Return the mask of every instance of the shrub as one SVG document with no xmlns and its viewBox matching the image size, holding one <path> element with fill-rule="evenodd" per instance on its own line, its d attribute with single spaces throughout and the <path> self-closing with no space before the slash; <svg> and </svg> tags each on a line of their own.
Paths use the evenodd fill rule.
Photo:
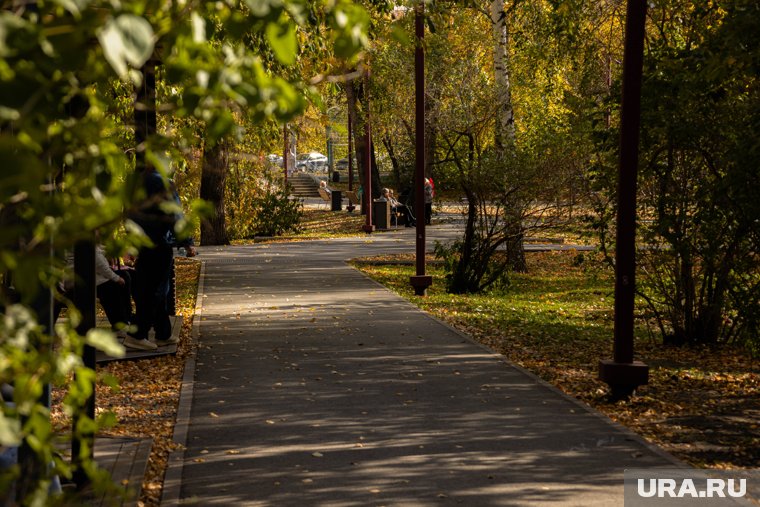
<svg viewBox="0 0 760 507">
<path fill-rule="evenodd" d="M 226 208 L 228 219 L 228 233 L 231 239 L 249 238 L 256 235 L 275 236 L 297 230 L 302 213 L 301 202 L 288 199 L 290 187 L 286 186 L 279 170 L 263 163 L 247 163 L 233 165 L 231 174 L 227 181 L 227 191 Z"/>
<path fill-rule="evenodd" d="M 264 191 L 252 199 L 252 208 L 253 220 L 251 227 L 255 235 L 268 236 L 277 236 L 292 231 L 297 231 L 302 214 L 302 206 L 300 201 L 289 199 L 290 186 L 266 185 Z"/>
</svg>

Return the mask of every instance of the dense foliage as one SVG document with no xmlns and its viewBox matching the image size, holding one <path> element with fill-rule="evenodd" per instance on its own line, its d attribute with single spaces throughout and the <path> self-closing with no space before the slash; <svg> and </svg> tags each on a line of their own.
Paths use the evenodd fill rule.
<svg viewBox="0 0 760 507">
<path fill-rule="evenodd" d="M 302 110 L 308 86 L 284 69 L 294 66 L 300 53 L 297 26 L 320 26 L 321 39 L 335 59 L 354 58 L 365 42 L 365 13 L 347 0 L 326 3 L 303 0 L 259 0 L 244 2 L 82 2 L 4 3 L 0 16 L 0 186 L 0 272 L 2 277 L 0 355 L 0 384 L 15 385 L 14 404 L 3 404 L 0 414 L 0 445 L 22 446 L 24 471 L 17 467 L 3 471 L 3 495 L 10 493 L 7 486 L 16 478 L 16 500 L 36 504 L 58 501 L 46 489 L 53 474 L 70 478 L 74 470 L 54 453 L 45 386 L 50 383 L 62 383 L 76 373 L 66 401 L 69 410 L 78 413 L 92 389 L 94 372 L 84 367 L 80 358 L 83 342 L 117 353 L 119 346 L 110 333 L 92 332 L 81 338 L 73 329 L 79 317 L 71 306 L 68 321 L 53 328 L 51 308 L 69 301 L 50 302 L 65 274 L 64 254 L 81 241 L 96 242 L 96 234 L 116 254 L 145 243 L 146 237 L 126 217 L 141 205 L 142 195 L 135 167 L 136 156 L 166 174 L 187 167 L 189 155 L 196 148 L 191 141 L 201 128 L 204 139 L 212 143 L 242 133 L 232 114 L 244 111 L 249 127 L 268 118 L 288 119 Z M 144 100 L 135 105 L 133 94 L 149 96 L 155 66 L 159 91 L 158 131 L 132 122 L 153 106 Z M 87 446 L 80 468 L 98 487 L 109 483 L 87 457 Z M 105 415 L 97 423 L 81 417 L 75 430 L 88 433 L 113 419 Z M 192 212 L 180 223 L 189 231 L 198 226 Z M 146 140 L 135 146 L 135 129 L 148 133 Z M 202 207 L 199 203 L 185 200 L 188 213 Z"/>
<path fill-rule="evenodd" d="M 448 286 L 452 292 L 477 292 L 504 282 L 510 269 L 522 269 L 522 237 L 535 227 L 546 228 L 563 223 L 575 206 L 592 211 L 603 249 L 612 254 L 617 180 L 624 3 L 580 0 L 553 2 L 535 1 L 523 2 L 455 2 L 429 7 L 426 39 L 426 174 L 434 176 L 437 190 L 455 188 L 467 201 L 463 239 L 438 251 L 450 267 Z M 760 298 L 760 266 L 758 256 L 758 105 L 758 6 L 748 1 L 698 1 L 664 0 L 652 3 L 648 14 L 642 113 L 641 167 L 639 193 L 639 290 L 666 341 L 678 343 L 757 343 Z M 378 70 L 372 93 L 378 97 L 377 133 L 393 163 L 393 176 L 402 188 L 408 183 L 415 156 L 412 98 L 413 44 L 392 28 L 374 45 L 373 62 Z M 513 142 L 505 142 L 501 105 L 506 81 L 514 114 Z M 504 42 L 495 38 L 493 8 L 501 9 L 506 26 L 507 58 L 497 58 Z M 412 32 L 411 16 L 401 14 L 390 25 Z"/>
<path fill-rule="evenodd" d="M 659 40 L 648 63 L 647 97 L 659 97 L 658 101 L 646 101 L 644 118 L 649 126 L 644 136 L 645 162 L 643 176 L 652 183 L 652 192 L 643 197 L 643 204 L 651 206 L 654 222 L 643 229 L 649 244 L 667 248 L 651 248 L 644 260 L 650 274 L 645 280 L 653 308 L 667 324 L 666 334 L 678 342 L 713 343 L 735 340 L 756 342 L 760 325 L 760 244 L 758 240 L 760 143 L 756 134 L 760 123 L 760 94 L 758 76 L 760 65 L 760 9 L 755 2 L 706 3 L 689 12 L 693 28 L 684 30 L 684 41 Z"/>
<path fill-rule="evenodd" d="M 760 121 L 758 78 L 760 51 L 760 8 L 753 2 L 673 2 L 663 2 L 651 14 L 653 22 L 646 56 L 642 110 L 642 134 L 639 206 L 641 247 L 638 254 L 641 275 L 638 293 L 646 299 L 667 343 L 714 343 L 739 342 L 757 347 L 760 322 L 760 266 L 758 232 L 760 189 L 758 177 L 760 143 L 756 134 Z M 601 215 L 610 216 L 614 206 L 606 206 Z"/>
<path fill-rule="evenodd" d="M 282 124 L 313 108 L 293 126 L 306 137 L 322 135 L 329 106 L 345 98 L 355 123 L 356 152 L 362 154 L 361 123 L 368 112 L 373 120 L 374 149 L 384 146 L 399 190 L 409 185 L 414 158 L 412 5 L 372 0 L 364 7 L 348 0 L 248 0 L 244 2 L 56 2 L 6 3 L 0 15 L 0 294 L 0 384 L 15 384 L 14 405 L 4 405 L 0 414 L 0 445 L 22 445 L 36 459 L 34 474 L 12 469 L 3 484 L 22 477 L 18 497 L 43 502 L 51 475 L 70 477 L 74 470 L 54 454 L 44 386 L 76 376 L 66 403 L 77 413 L 90 391 L 94 373 L 81 365 L 82 344 L 117 350 L 110 333 L 76 334 L 78 312 L 70 307 L 68 324 L 53 327 L 50 308 L 71 303 L 58 295 L 57 284 L 67 275 L 64 257 L 79 242 L 100 239 L 116 254 L 145 244 L 146 238 L 126 217 L 142 205 L 136 158 L 175 176 L 187 214 L 183 232 L 199 230 L 199 210 L 217 210 L 203 226 L 212 243 L 255 234 L 278 234 L 294 228 L 301 212 L 275 177 L 268 176 L 262 155 L 281 148 Z M 509 270 L 523 267 L 522 238 L 530 228 L 551 226 L 585 189 L 584 169 L 593 185 L 585 199 L 606 252 L 612 249 L 624 3 L 590 0 L 469 1 L 429 3 L 426 41 L 426 175 L 434 177 L 439 192 L 453 189 L 467 197 L 467 229 L 461 241 L 445 250 L 452 292 L 476 292 L 508 283 Z M 640 291 L 667 340 L 679 343 L 742 343 L 757 347 L 760 322 L 760 216 L 759 145 L 760 6 L 752 0 L 659 0 L 651 3 L 647 29 L 639 200 Z M 152 80 L 154 66 L 158 94 L 157 131 L 135 122 L 148 106 L 138 101 Z M 369 59 L 358 62 L 371 30 Z M 90 462 L 81 465 L 93 479 L 100 477 Z M 209 197 L 210 207 L 193 199 L 201 194 Z M 149 136 L 138 144 L 138 130 L 145 128 Z M 81 431 L 96 427 L 85 417 Z M 370 82 L 362 80 L 368 67 L 373 71 Z"/>
</svg>

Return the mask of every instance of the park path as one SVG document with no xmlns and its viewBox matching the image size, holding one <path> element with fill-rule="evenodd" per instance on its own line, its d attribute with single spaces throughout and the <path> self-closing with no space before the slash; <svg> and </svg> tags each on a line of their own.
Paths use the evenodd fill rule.
<svg viewBox="0 0 760 507">
<path fill-rule="evenodd" d="M 206 262 L 200 338 L 180 496 L 182 504 L 279 506 L 416 506 L 623 505 L 623 468 L 674 466 L 670 458 L 614 424 L 487 351 L 348 266 L 345 259 L 385 252 L 413 251 L 413 230 L 351 239 L 203 249 L 201 258 Z M 430 240 L 450 234 L 444 227 L 429 229 Z"/>
</svg>

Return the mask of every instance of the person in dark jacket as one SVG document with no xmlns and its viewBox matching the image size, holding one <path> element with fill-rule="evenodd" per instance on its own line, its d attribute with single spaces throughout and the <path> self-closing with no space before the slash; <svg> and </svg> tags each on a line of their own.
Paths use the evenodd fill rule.
<svg viewBox="0 0 760 507">
<path fill-rule="evenodd" d="M 146 195 L 146 199 L 143 205 L 131 218 L 140 225 L 153 244 L 141 248 L 135 264 L 134 289 L 135 311 L 134 322 L 137 330 L 132 330 L 125 340 L 124 345 L 129 348 L 145 350 L 154 350 L 158 347 L 172 343 L 172 329 L 166 303 L 166 295 L 169 289 L 173 256 L 173 250 L 170 240 L 176 220 L 176 215 L 162 210 L 161 203 L 172 199 L 168 180 L 154 169 L 148 167 L 143 174 L 143 185 Z M 155 343 L 148 340 L 148 335 L 151 328 L 155 330 Z"/>
</svg>

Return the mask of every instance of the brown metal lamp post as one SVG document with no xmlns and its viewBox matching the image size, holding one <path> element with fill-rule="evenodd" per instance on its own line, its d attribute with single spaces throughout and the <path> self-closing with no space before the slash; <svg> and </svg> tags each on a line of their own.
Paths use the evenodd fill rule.
<svg viewBox="0 0 760 507">
<path fill-rule="evenodd" d="M 348 135 L 348 190 L 349 192 L 353 191 L 353 166 L 352 161 L 353 157 L 352 152 L 352 126 L 351 117 L 348 113 L 347 125 Z M 349 203 L 347 207 L 347 212 L 352 212 L 355 208 L 352 201 L 349 200 Z"/>
<path fill-rule="evenodd" d="M 96 291 L 95 260 L 96 246 L 94 242 L 89 240 L 76 242 L 74 250 L 74 268 L 75 274 L 74 299 L 75 306 L 79 309 L 82 319 L 77 328 L 77 333 L 84 336 L 89 330 L 96 327 Z M 74 414 L 72 425 L 73 430 L 72 447 L 72 463 L 75 467 L 73 481 L 79 491 L 90 485 L 90 479 L 82 467 L 83 458 L 82 453 L 86 453 L 87 457 L 92 460 L 95 437 L 94 432 L 88 431 L 77 433 L 78 422 L 84 416 L 94 420 L 96 403 L 94 385 L 93 391 L 86 401 L 83 412 Z M 83 351 L 83 364 L 94 371 L 96 370 L 96 349 L 90 345 L 85 345 Z"/>
<path fill-rule="evenodd" d="M 635 257 L 636 201 L 642 72 L 647 0 L 628 0 L 623 77 L 623 91 L 621 115 L 620 160 L 618 187 L 618 212 L 617 217 L 614 348 L 614 360 L 601 360 L 599 366 L 599 378 L 610 386 L 612 399 L 619 399 L 629 397 L 637 387 L 648 383 L 648 366 L 640 361 L 634 361 L 633 341 L 634 337 Z"/>
<path fill-rule="evenodd" d="M 426 248 L 425 221 L 424 183 L 425 177 L 425 88 L 424 65 L 424 5 L 421 1 L 416 7 L 415 18 L 415 33 L 417 41 L 415 52 L 415 132 L 416 144 L 415 167 L 415 214 L 417 218 L 416 223 L 416 275 L 409 278 L 416 295 L 424 296 L 428 287 L 432 285 L 432 276 L 426 275 L 425 264 Z"/>
<path fill-rule="evenodd" d="M 371 162 L 371 139 L 370 114 L 369 69 L 365 76 L 365 84 L 366 102 L 367 106 L 364 117 L 364 130 L 365 149 L 363 155 L 364 168 L 365 172 L 362 205 L 363 210 L 366 209 L 366 221 L 362 228 L 365 232 L 370 233 L 375 230 L 372 219 L 372 205 L 373 201 L 372 197 Z"/>
<path fill-rule="evenodd" d="M 290 147 L 289 148 L 288 128 L 286 123 L 283 128 L 284 144 L 283 161 L 284 181 L 287 186 L 288 180 L 288 158 Z"/>
</svg>

